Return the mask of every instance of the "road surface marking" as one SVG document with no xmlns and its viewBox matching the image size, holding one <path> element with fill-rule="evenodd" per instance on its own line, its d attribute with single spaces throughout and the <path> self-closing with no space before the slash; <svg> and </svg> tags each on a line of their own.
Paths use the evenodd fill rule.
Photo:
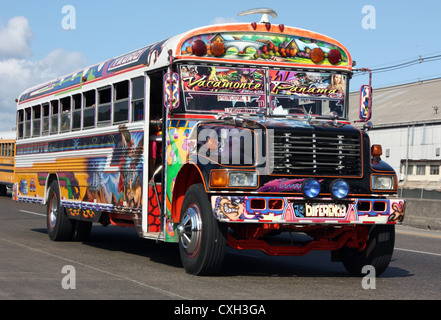
<svg viewBox="0 0 441 320">
<path fill-rule="evenodd" d="M 408 249 L 399 248 L 395 248 L 395 250 L 407 251 L 408 252 L 419 253 L 424 254 L 437 256 L 441 256 L 441 254 L 428 252 L 421 251 Z"/>
<path fill-rule="evenodd" d="M 35 215 L 40 216 L 46 217 L 46 214 L 43 214 L 29 211 L 23 210 L 18 210 L 21 212 Z"/>
<path fill-rule="evenodd" d="M 160 292 L 164 294 L 172 297 L 181 299 L 185 300 L 188 299 L 172 292 L 167 291 L 157 287 L 149 285 L 133 279 L 123 276 L 104 270 L 73 260 L 57 255 L 35 248 L 3 238 L 0 238 L 0 241 L 11 243 L 29 250 L 35 251 L 41 253 L 72 263 L 77 264 L 86 268 L 88 268 L 98 272 L 104 273 L 117 278 L 128 281 L 147 288 Z"/>
</svg>

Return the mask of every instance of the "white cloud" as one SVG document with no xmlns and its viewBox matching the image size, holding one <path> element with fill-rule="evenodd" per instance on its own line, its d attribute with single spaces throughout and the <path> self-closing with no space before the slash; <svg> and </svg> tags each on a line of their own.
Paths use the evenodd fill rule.
<svg viewBox="0 0 441 320">
<path fill-rule="evenodd" d="M 0 26 L 0 59 L 9 58 L 22 58 L 30 56 L 31 54 L 30 42 L 34 35 L 33 31 L 30 27 L 28 20 L 24 16 L 19 16 L 10 19 L 6 26 Z"/>
<path fill-rule="evenodd" d="M 217 17 L 210 22 L 213 24 L 222 24 L 233 23 L 237 23 L 240 21 L 234 17 Z"/>
<path fill-rule="evenodd" d="M 16 116 L 16 105 L 15 100 L 26 89 L 76 71 L 86 66 L 86 59 L 84 54 L 79 52 L 68 52 L 59 48 L 55 49 L 40 60 L 34 61 L 25 59 L 30 52 L 29 35 L 33 34 L 25 17 L 17 17 L 11 19 L 6 27 L 0 30 L 0 131 L 9 130 L 15 126 Z M 9 53 L 7 55 L 3 49 L 5 42 L 14 32 L 21 40 L 10 41 Z"/>
</svg>

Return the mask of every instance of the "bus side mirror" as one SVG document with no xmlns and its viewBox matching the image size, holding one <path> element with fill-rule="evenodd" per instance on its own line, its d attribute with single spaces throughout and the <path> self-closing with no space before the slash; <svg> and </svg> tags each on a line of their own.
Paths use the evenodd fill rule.
<svg viewBox="0 0 441 320">
<path fill-rule="evenodd" d="M 359 113 L 359 117 L 361 121 L 366 121 L 370 120 L 371 116 L 372 100 L 372 87 L 369 85 L 362 85 L 360 91 L 360 100 Z"/>
<path fill-rule="evenodd" d="M 164 106 L 169 109 L 173 109 L 178 108 L 180 103 L 179 80 L 179 75 L 176 73 L 166 73 L 164 76 Z"/>
</svg>

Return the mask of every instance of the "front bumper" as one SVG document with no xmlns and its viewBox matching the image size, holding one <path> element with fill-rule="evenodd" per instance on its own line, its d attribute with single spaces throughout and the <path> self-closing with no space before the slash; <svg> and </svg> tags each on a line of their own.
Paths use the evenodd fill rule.
<svg viewBox="0 0 441 320">
<path fill-rule="evenodd" d="M 228 196 L 219 195 L 215 196 L 211 196 L 211 200 L 214 216 L 221 222 L 247 223 L 251 222 L 258 223 L 299 224 L 362 224 L 366 223 L 387 224 L 394 224 L 403 222 L 405 212 L 405 200 L 394 198 L 383 199 L 371 198 L 351 198 L 344 201 L 336 202 L 330 198 L 326 198 L 316 199 L 312 202 L 300 197 L 279 197 L 257 196 Z"/>
</svg>

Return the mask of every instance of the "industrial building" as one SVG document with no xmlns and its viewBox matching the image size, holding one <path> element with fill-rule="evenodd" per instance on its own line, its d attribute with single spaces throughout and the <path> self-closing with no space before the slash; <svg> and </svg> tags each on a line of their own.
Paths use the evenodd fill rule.
<svg viewBox="0 0 441 320">
<path fill-rule="evenodd" d="M 383 151 L 382 159 L 390 164 L 395 170 L 399 179 L 400 194 L 405 197 L 431 199 L 441 199 L 441 78 L 382 88 L 374 88 L 372 104 L 372 119 L 373 127 L 369 132 L 372 144 L 381 144 Z M 358 120 L 359 92 L 351 92 L 350 97 L 351 108 L 349 117 L 351 121 Z"/>
</svg>

